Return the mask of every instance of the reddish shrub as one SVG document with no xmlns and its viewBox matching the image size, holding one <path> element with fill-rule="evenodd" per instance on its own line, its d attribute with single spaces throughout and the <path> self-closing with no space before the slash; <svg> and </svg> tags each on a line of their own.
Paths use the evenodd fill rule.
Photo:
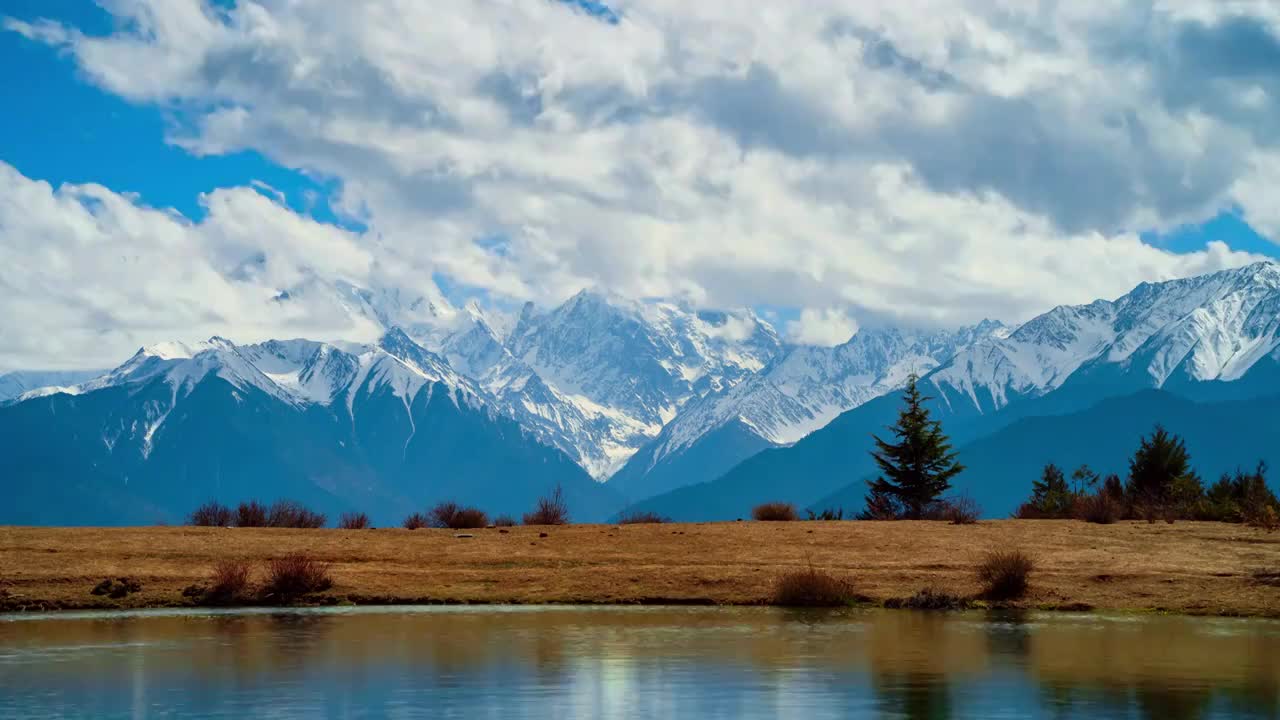
<svg viewBox="0 0 1280 720">
<path fill-rule="evenodd" d="M 415 512 L 406 517 L 402 524 L 405 529 L 414 530 L 430 527 L 430 519 L 424 514 L 419 512 Z"/>
<path fill-rule="evenodd" d="M 249 593 L 250 566 L 248 562 L 241 560 L 224 560 L 216 564 L 211 575 L 209 588 L 205 596 L 208 601 L 218 603 L 230 603 L 246 598 Z"/>
<path fill-rule="evenodd" d="M 771 502 L 756 506 L 752 511 L 752 516 L 755 521 L 796 521 L 798 518 L 794 504 L 782 502 Z"/>
<path fill-rule="evenodd" d="M 942 514 L 942 518 L 955 525 L 972 524 L 976 523 L 981 514 L 981 509 L 977 502 L 971 498 L 963 496 L 944 501 L 945 507 Z"/>
<path fill-rule="evenodd" d="M 504 514 L 496 517 L 492 523 L 497 527 L 511 527 L 517 525 L 516 520 L 508 515 Z"/>
<path fill-rule="evenodd" d="M 431 527 L 454 529 L 473 529 L 486 527 L 488 523 L 488 515 L 477 508 L 469 507 L 464 507 L 454 502 L 441 502 L 428 513 Z"/>
<path fill-rule="evenodd" d="M 212 500 L 200 506 L 190 514 L 188 521 L 188 525 L 199 526 L 227 527 L 232 523 L 233 514 L 230 508 L 218 502 Z"/>
<path fill-rule="evenodd" d="M 301 554 L 293 554 L 271 560 L 269 564 L 267 582 L 264 588 L 267 594 L 280 599 L 289 599 L 316 592 L 321 592 L 330 588 L 333 584 L 328 565 Z"/>
<path fill-rule="evenodd" d="M 1018 550 L 998 550 L 987 553 L 975 572 L 984 589 L 983 596 L 993 600 L 1010 600 L 1022 597 L 1027 589 L 1030 575 L 1034 567 L 1034 561 L 1026 554 Z"/>
<path fill-rule="evenodd" d="M 240 503 L 236 511 L 234 520 L 237 527 L 266 527 L 268 524 L 268 510 L 264 505 L 255 500 Z"/>
<path fill-rule="evenodd" d="M 370 520 L 367 514 L 360 512 L 347 512 L 340 516 L 338 528 L 348 530 L 361 530 L 370 528 Z"/>
<path fill-rule="evenodd" d="M 849 605 L 856 601 L 858 597 L 850 583 L 825 572 L 810 566 L 806 569 L 789 571 L 778 578 L 775 584 L 772 601 L 775 605 L 791 607 L 835 607 Z"/>
<path fill-rule="evenodd" d="M 524 525 L 564 525 L 569 523 L 569 511 L 561 486 L 557 485 L 550 495 L 539 499 L 533 511 L 524 515 L 523 520 Z"/>
<path fill-rule="evenodd" d="M 323 527 L 327 519 L 324 514 L 314 512 L 308 509 L 300 503 L 290 500 L 279 500 L 270 507 L 267 514 L 267 523 L 270 527 L 285 528 L 300 528 L 313 529 Z"/>
</svg>

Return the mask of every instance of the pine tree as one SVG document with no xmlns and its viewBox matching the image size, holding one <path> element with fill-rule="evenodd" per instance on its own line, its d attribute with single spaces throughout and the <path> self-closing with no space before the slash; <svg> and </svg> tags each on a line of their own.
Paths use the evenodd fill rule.
<svg viewBox="0 0 1280 720">
<path fill-rule="evenodd" d="M 1054 464 L 1050 463 L 1043 468 L 1041 480 L 1033 481 L 1033 494 L 1031 503 L 1044 517 L 1057 518 L 1065 517 L 1070 513 L 1073 497 L 1068 487 L 1064 472 Z"/>
<path fill-rule="evenodd" d="M 1194 474 L 1190 466 L 1190 458 L 1182 439 L 1157 425 L 1150 437 L 1143 437 L 1138 448 L 1130 462 L 1130 471 L 1127 491 L 1132 501 L 1160 507 L 1172 501 L 1177 481 L 1189 479 Z"/>
<path fill-rule="evenodd" d="M 922 396 L 917 385 L 919 379 L 913 374 L 908 380 L 904 393 L 904 407 L 900 412 L 897 423 L 890 429 L 898 442 L 891 443 L 873 435 L 877 449 L 871 453 L 882 473 L 881 477 L 870 483 L 869 502 L 886 496 L 893 498 L 902 508 L 906 518 L 919 520 L 926 508 L 950 488 L 950 480 L 964 469 L 956 460 L 949 441 L 942 431 L 940 423 L 931 419 L 923 403 L 930 398 Z"/>
</svg>

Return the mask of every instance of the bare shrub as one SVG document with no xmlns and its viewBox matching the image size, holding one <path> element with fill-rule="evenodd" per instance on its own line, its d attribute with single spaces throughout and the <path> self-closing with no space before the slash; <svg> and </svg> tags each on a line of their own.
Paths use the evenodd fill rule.
<svg viewBox="0 0 1280 720">
<path fill-rule="evenodd" d="M 1048 518 L 1046 514 L 1037 504 L 1030 502 L 1023 502 L 1013 514 L 1014 519 L 1028 519 L 1035 520 Z"/>
<path fill-rule="evenodd" d="M 660 524 L 670 522 L 670 519 L 653 512 L 632 511 L 622 513 L 618 518 L 618 524 Z"/>
<path fill-rule="evenodd" d="M 523 524 L 528 525 L 564 525 L 569 523 L 569 511 L 561 486 L 557 485 L 550 495 L 539 499 L 533 511 L 523 516 Z"/>
<path fill-rule="evenodd" d="M 1099 492 L 1078 498 L 1075 502 L 1073 508 L 1073 517 L 1087 522 L 1099 524 L 1114 524 L 1121 516 L 1121 506 L 1111 495 L 1105 492 Z"/>
<path fill-rule="evenodd" d="M 817 513 L 810 509 L 806 510 L 807 516 L 807 520 L 812 521 L 839 521 L 844 519 L 844 512 L 842 508 L 824 508 L 821 512 Z"/>
<path fill-rule="evenodd" d="M 408 530 L 416 530 L 426 528 L 430 526 L 430 520 L 425 514 L 418 512 L 414 512 L 405 518 L 401 526 Z"/>
<path fill-rule="evenodd" d="M 752 514 L 753 519 L 757 521 L 796 521 L 798 517 L 795 506 L 791 503 L 779 502 L 771 502 L 762 504 L 753 507 Z"/>
<path fill-rule="evenodd" d="M 504 514 L 496 517 L 493 522 L 495 527 L 511 527 L 517 524 L 516 520 L 510 516 Z"/>
<path fill-rule="evenodd" d="M 356 530 L 369 529 L 371 524 L 368 515 L 362 512 L 348 512 L 342 514 L 339 519 L 338 528 L 348 530 Z"/>
<path fill-rule="evenodd" d="M 324 514 L 313 512 L 298 502 L 290 500 L 279 500 L 270 507 L 267 514 L 267 523 L 269 527 L 286 528 L 298 528 L 313 529 L 323 527 L 327 519 Z"/>
<path fill-rule="evenodd" d="M 225 527 L 231 524 L 233 514 L 230 508 L 214 500 L 210 500 L 197 508 L 189 515 L 188 525 L 199 526 Z"/>
<path fill-rule="evenodd" d="M 943 512 L 943 519 L 955 525 L 975 524 L 981 515 L 981 509 L 977 502 L 968 496 L 963 496 L 945 501 L 945 508 Z"/>
<path fill-rule="evenodd" d="M 268 508 L 257 500 L 241 502 L 236 509 L 234 521 L 237 527 L 266 527 L 268 523 Z"/>
<path fill-rule="evenodd" d="M 246 561 L 240 560 L 223 560 L 216 564 L 211 574 L 209 586 L 205 596 L 206 601 L 217 603 L 231 603 L 247 598 L 249 594 L 251 565 Z"/>
<path fill-rule="evenodd" d="M 329 571 L 329 565 L 301 554 L 292 554 L 269 561 L 267 581 L 264 590 L 268 595 L 281 599 L 290 599 L 311 593 L 321 592 L 330 588 L 333 584 Z"/>
<path fill-rule="evenodd" d="M 925 588 L 906 598 L 895 598 L 885 601 L 885 608 L 940 611 L 963 610 L 973 606 L 969 600 L 931 588 Z"/>
<path fill-rule="evenodd" d="M 1260 508 L 1249 510 L 1244 513 L 1244 521 L 1248 526 L 1258 528 L 1269 532 L 1273 532 L 1280 528 L 1280 516 L 1272 505 L 1267 505 Z"/>
<path fill-rule="evenodd" d="M 1030 575 L 1034 568 L 1034 562 L 1031 557 L 1019 550 L 995 550 L 987 553 L 976 569 L 977 578 L 983 587 L 983 597 L 994 600 L 1011 600 L 1021 598 L 1027 590 Z"/>
<path fill-rule="evenodd" d="M 488 515 L 481 510 L 471 507 L 464 507 L 454 502 L 441 502 L 428 513 L 431 526 L 437 528 L 460 529 L 473 529 L 486 527 L 488 523 Z"/>
<path fill-rule="evenodd" d="M 849 582 L 811 566 L 804 569 L 788 571 L 779 577 L 775 583 L 772 601 L 774 605 L 790 607 L 836 607 L 849 605 L 860 599 Z"/>
</svg>

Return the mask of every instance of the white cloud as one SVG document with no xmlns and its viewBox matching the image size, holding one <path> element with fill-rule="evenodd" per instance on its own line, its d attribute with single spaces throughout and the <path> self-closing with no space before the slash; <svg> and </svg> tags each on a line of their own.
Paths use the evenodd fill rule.
<svg viewBox="0 0 1280 720">
<path fill-rule="evenodd" d="M 1088 3 L 818 0 L 802 3 L 618 0 L 619 24 L 610 26 L 562 3 L 471 0 L 329 2 L 241 1 L 229 10 L 192 0 L 130 0 L 107 5 L 125 20 L 110 36 L 94 37 L 51 23 L 8 21 L 8 29 L 67 50 L 92 82 L 133 102 L 157 104 L 183 119 L 170 138 L 195 154 L 256 150 L 285 165 L 339 180 L 338 209 L 359 217 L 370 229 L 361 238 L 310 223 L 251 191 L 223 191 L 209 198 L 212 222 L 171 224 L 200 237 L 208 268 L 236 288 L 286 285 L 311 269 L 324 277 L 373 274 L 395 287 L 413 288 L 437 272 L 511 298 L 553 302 L 589 285 L 637 296 L 680 296 L 701 304 L 841 308 L 854 317 L 909 323 L 961 323 L 994 316 L 1014 322 L 1059 303 L 1118 296 L 1137 283 L 1238 265 L 1256 258 L 1216 245 L 1182 256 L 1141 244 L 1134 230 L 1199 220 L 1237 204 L 1266 231 L 1280 227 L 1266 193 L 1269 175 L 1257 159 L 1280 154 L 1280 82 L 1276 12 L 1270 3 L 1100 1 Z M 275 264 L 247 279 L 227 280 L 228 268 L 266 243 Z M 216 320 L 233 326 L 258 322 L 221 306 Z M 808 327 L 826 323 L 832 311 L 810 309 Z M 503 237 L 499 248 L 476 243 L 480 237 Z"/>
<path fill-rule="evenodd" d="M 831 347 L 842 344 L 850 339 L 858 330 L 858 323 L 848 316 L 844 310 L 836 308 L 820 309 L 804 308 L 798 318 L 787 323 L 786 331 L 790 341 L 798 344 Z"/>
</svg>

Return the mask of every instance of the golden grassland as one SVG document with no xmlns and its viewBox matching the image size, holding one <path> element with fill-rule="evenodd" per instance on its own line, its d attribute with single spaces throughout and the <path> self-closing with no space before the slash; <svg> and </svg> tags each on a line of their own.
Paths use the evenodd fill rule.
<svg viewBox="0 0 1280 720">
<path fill-rule="evenodd" d="M 1036 559 L 1029 594 L 1016 605 L 1045 609 L 1151 610 L 1190 614 L 1280 616 L 1280 535 L 1238 525 L 1199 522 L 1090 524 L 1076 521 L 999 520 L 961 526 L 937 522 L 765 522 L 527 527 L 465 531 L 383 529 L 369 530 L 163 527 L 119 528 L 0 527 L 0 610 L 187 606 L 184 588 L 207 581 L 214 563 L 231 558 L 253 562 L 259 583 L 268 559 L 299 552 L 330 564 L 335 586 L 309 602 L 400 603 L 649 603 L 761 604 L 769 602 L 775 580 L 786 571 L 812 566 L 848 580 L 859 594 L 880 602 L 930 588 L 968 597 L 979 593 L 974 567 L 992 549 L 1022 549 Z M 120 577 L 138 580 L 143 589 L 118 600 L 90 593 L 102 579 Z"/>
</svg>

